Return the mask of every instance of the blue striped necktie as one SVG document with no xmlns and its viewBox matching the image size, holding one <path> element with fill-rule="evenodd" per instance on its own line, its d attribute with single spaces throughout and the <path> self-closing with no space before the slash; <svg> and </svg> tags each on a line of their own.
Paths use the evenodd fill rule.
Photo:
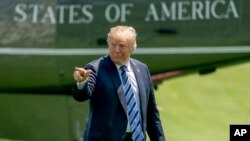
<svg viewBox="0 0 250 141">
<path fill-rule="evenodd" d="M 124 92 L 127 106 L 127 111 L 129 123 L 132 131 L 132 135 L 133 141 L 144 141 L 144 134 L 143 134 L 141 121 L 139 109 L 138 105 L 136 102 L 134 95 L 134 91 L 126 73 L 127 69 L 128 68 L 124 65 L 120 67 L 121 71 L 121 73 L 123 88 Z"/>
</svg>

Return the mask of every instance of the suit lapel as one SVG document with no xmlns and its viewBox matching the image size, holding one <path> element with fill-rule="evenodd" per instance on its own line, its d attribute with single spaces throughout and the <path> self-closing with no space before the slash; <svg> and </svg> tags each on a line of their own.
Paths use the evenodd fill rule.
<svg viewBox="0 0 250 141">
<path fill-rule="evenodd" d="M 111 60 L 109 56 L 107 58 L 108 63 L 107 61 L 106 65 L 108 66 L 105 67 L 109 73 L 108 73 L 111 78 L 114 85 L 117 91 L 118 96 L 119 98 L 120 103 L 121 101 L 122 106 L 126 113 L 126 110 L 127 112 L 125 97 L 125 93 L 124 95 L 123 89 L 120 78 L 119 74 L 115 65 Z"/>
<path fill-rule="evenodd" d="M 138 89 L 140 100 L 141 103 L 140 104 L 142 116 L 143 121 L 146 117 L 146 106 L 147 108 L 146 103 L 146 90 L 144 85 L 143 85 L 144 83 L 142 77 L 143 79 L 143 76 L 139 67 L 135 62 L 131 60 L 131 64 L 134 71 L 135 76 L 137 81 Z"/>
</svg>

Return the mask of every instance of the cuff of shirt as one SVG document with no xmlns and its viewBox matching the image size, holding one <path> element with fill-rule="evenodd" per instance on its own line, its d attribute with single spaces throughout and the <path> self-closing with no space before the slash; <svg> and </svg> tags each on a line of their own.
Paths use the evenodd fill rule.
<svg viewBox="0 0 250 141">
<path fill-rule="evenodd" d="M 77 87 L 79 90 L 83 89 L 86 83 L 87 83 L 87 78 L 86 80 L 79 82 L 80 81 L 76 82 Z"/>
</svg>

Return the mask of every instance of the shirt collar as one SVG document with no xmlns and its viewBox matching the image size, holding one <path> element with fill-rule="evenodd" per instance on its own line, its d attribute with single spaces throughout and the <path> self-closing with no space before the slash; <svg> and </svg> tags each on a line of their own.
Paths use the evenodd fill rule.
<svg viewBox="0 0 250 141">
<path fill-rule="evenodd" d="M 124 64 L 127 68 L 129 72 L 131 69 L 131 65 L 130 60 L 125 64 Z M 115 64 L 118 70 L 120 69 L 121 65 Z"/>
</svg>

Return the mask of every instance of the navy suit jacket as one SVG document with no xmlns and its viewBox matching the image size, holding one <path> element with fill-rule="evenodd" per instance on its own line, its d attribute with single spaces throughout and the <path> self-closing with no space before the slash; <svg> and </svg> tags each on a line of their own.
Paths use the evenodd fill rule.
<svg viewBox="0 0 250 141">
<path fill-rule="evenodd" d="M 128 120 L 126 114 L 126 106 L 125 97 L 122 86 L 118 71 L 115 65 L 111 60 L 109 56 L 105 56 L 86 65 L 85 68 L 92 70 L 88 80 L 84 86 L 84 89 L 78 90 L 76 84 L 73 88 L 73 95 L 74 99 L 78 101 L 82 101 L 89 100 L 90 104 L 90 111 L 87 126 L 85 130 L 84 137 L 84 141 L 123 141 L 124 136 L 126 131 Z M 139 92 L 141 113 L 143 126 L 144 135 L 146 135 L 146 130 L 151 141 L 165 141 L 165 138 L 156 104 L 149 71 L 146 65 L 139 61 L 134 59 L 130 59 L 131 65 L 134 71 L 138 86 Z"/>
</svg>

